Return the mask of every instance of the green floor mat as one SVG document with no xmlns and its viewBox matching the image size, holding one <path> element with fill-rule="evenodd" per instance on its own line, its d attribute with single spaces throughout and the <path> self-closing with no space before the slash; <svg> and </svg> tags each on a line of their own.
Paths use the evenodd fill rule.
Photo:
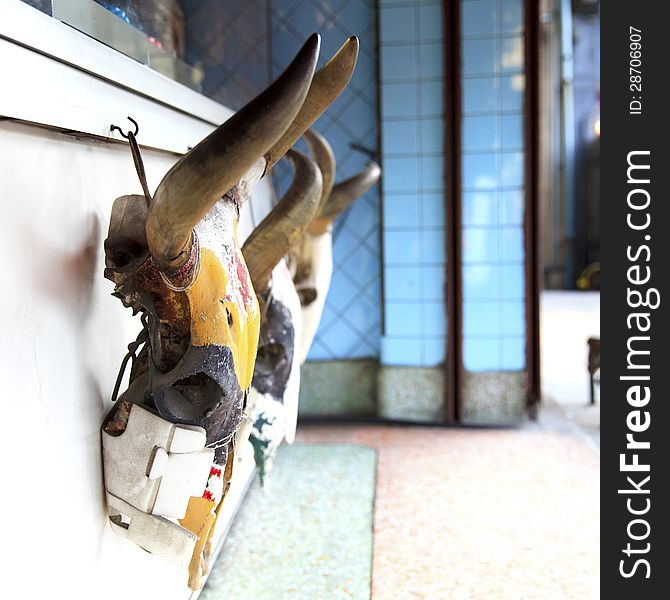
<svg viewBox="0 0 670 600">
<path fill-rule="evenodd" d="M 199 600 L 305 600 L 370 599 L 373 508 L 374 501 L 376 456 L 374 449 L 355 445 L 295 444 L 281 447 L 266 490 L 262 490 L 257 477 L 244 501 Z"/>
</svg>

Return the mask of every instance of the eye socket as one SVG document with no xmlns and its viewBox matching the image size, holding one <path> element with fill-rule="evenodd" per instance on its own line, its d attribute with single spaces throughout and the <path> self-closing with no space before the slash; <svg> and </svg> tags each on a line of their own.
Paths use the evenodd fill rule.
<svg viewBox="0 0 670 600">
<path fill-rule="evenodd" d="M 108 239 L 105 243 L 106 264 L 110 267 L 115 268 L 122 268 L 128 265 L 134 259 L 143 253 L 145 250 L 139 243 L 127 237 L 118 237 L 113 239 Z"/>
<path fill-rule="evenodd" d="M 280 363 L 286 356 L 286 352 L 282 344 L 274 342 L 272 343 L 264 344 L 258 348 L 257 357 L 257 361 L 274 366 Z"/>
<path fill-rule="evenodd" d="M 311 287 L 309 288 L 303 288 L 298 290 L 298 295 L 302 306 L 307 306 L 311 304 L 316 298 L 317 294 L 316 289 Z"/>
</svg>

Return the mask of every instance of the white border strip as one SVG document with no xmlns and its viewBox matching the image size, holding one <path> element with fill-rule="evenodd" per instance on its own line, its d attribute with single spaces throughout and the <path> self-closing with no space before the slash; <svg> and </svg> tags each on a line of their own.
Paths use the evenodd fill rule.
<svg viewBox="0 0 670 600">
<path fill-rule="evenodd" d="M 119 134 L 110 135 L 109 127 L 113 122 L 123 127 L 130 126 L 125 119 L 128 114 L 140 123 L 139 142 L 143 145 L 180 153 L 184 152 L 232 114 L 231 110 L 133 60 L 18 0 L 0 0 L 0 76 L 5 83 L 0 98 L 0 115 L 72 131 L 119 139 Z"/>
</svg>

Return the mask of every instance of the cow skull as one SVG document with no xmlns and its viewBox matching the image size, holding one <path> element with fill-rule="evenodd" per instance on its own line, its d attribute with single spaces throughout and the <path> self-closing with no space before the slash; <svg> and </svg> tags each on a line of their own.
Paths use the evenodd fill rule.
<svg viewBox="0 0 670 600">
<path fill-rule="evenodd" d="M 189 587 L 199 589 L 207 566 L 214 523 L 230 481 L 236 448 L 244 441 L 239 434 L 254 370 L 261 314 L 250 276 L 236 238 L 236 227 L 240 209 L 258 181 L 288 150 L 347 83 L 340 80 L 358 47 L 357 38 L 350 38 L 328 64 L 314 74 L 321 40 L 316 34 L 309 38 L 284 73 L 269 87 L 185 155 L 167 172 L 150 202 L 143 196 L 123 196 L 114 201 L 107 240 L 105 276 L 116 284 L 114 294 L 136 313 L 141 311 L 146 327 L 146 341 L 130 372 L 130 384 L 103 423 L 103 459 L 110 521 L 114 530 L 148 550 L 189 566 Z"/>
<path fill-rule="evenodd" d="M 252 428 L 250 437 L 262 481 L 271 468 L 273 459 L 279 446 L 285 438 L 290 444 L 295 436 L 300 379 L 299 349 L 295 345 L 300 341 L 302 321 L 299 298 L 284 258 L 293 245 L 300 239 L 320 208 L 322 177 L 319 167 L 308 157 L 292 149 L 287 155 L 295 170 L 293 184 L 268 216 L 254 231 L 242 248 L 261 307 L 261 327 L 259 345 L 249 402 Z"/>
<path fill-rule="evenodd" d="M 335 159 L 331 148 L 327 141 L 312 129 L 305 132 L 304 138 L 314 159 L 322 172 L 324 181 L 322 198 L 318 215 L 309 227 L 306 233 L 290 253 L 290 263 L 295 285 L 300 298 L 302 310 L 302 334 L 300 344 L 300 364 L 304 363 L 316 333 L 323 311 L 333 272 L 332 241 L 332 226 L 334 219 L 377 182 L 381 174 L 381 168 L 374 162 L 370 162 L 366 168 L 356 175 L 338 184 L 333 185 L 335 169 Z"/>
</svg>

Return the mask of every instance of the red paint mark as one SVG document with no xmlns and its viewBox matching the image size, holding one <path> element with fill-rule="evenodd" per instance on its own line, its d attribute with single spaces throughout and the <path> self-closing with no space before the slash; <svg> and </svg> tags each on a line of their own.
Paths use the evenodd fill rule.
<svg viewBox="0 0 670 600">
<path fill-rule="evenodd" d="M 214 502 L 214 498 L 212 492 L 209 490 L 205 490 L 202 497 L 207 500 L 213 502 Z"/>
<path fill-rule="evenodd" d="M 249 305 L 253 304 L 253 297 L 249 289 L 248 280 L 248 272 L 246 266 L 236 251 L 233 254 L 238 277 L 240 284 L 240 290 L 245 304 Z"/>
<path fill-rule="evenodd" d="M 213 466 L 212 465 L 210 472 L 210 476 L 222 477 L 221 476 L 221 470 L 220 468 L 216 468 Z"/>
</svg>

